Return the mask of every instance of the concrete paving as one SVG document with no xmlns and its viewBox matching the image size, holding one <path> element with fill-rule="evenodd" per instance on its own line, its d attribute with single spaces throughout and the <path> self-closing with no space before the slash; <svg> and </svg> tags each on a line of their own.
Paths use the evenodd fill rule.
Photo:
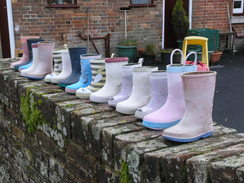
<svg viewBox="0 0 244 183">
<path fill-rule="evenodd" d="M 228 127 L 235 128 L 239 132 L 244 132 L 244 53 L 238 53 L 234 55 L 228 54 L 223 55 L 218 65 L 213 66 L 209 69 L 217 71 L 216 93 L 215 94 L 213 114 L 213 118 L 217 123 L 222 124 Z"/>
</svg>

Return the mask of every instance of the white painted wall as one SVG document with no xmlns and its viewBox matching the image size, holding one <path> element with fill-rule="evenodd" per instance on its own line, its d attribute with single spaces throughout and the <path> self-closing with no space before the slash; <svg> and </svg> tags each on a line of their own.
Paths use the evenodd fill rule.
<svg viewBox="0 0 244 183">
<path fill-rule="evenodd" d="M 6 2 L 7 6 L 7 12 L 8 24 L 9 32 L 10 46 L 11 54 L 11 58 L 14 58 L 15 56 L 15 43 L 14 30 L 13 17 L 12 8 L 12 4 L 11 0 L 7 0 Z"/>
</svg>

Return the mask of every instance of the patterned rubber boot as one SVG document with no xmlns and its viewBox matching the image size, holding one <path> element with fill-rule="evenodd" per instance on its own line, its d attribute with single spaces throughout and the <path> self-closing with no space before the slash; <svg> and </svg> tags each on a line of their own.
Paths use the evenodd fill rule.
<svg viewBox="0 0 244 183">
<path fill-rule="evenodd" d="M 46 82 L 50 83 L 52 80 L 52 78 L 60 74 L 62 70 L 62 61 L 61 52 L 64 50 L 55 50 L 57 51 L 53 51 L 53 72 L 47 75 L 46 76 L 44 80 Z"/>
<path fill-rule="evenodd" d="M 105 68 L 105 59 L 94 59 L 96 60 L 91 60 L 90 65 L 91 63 L 92 77 L 92 81 L 90 85 L 84 88 L 81 88 L 76 91 L 76 96 L 79 98 L 85 99 L 89 99 L 91 93 L 95 92 L 102 88 L 104 86 L 105 82 L 106 75 Z"/>
</svg>

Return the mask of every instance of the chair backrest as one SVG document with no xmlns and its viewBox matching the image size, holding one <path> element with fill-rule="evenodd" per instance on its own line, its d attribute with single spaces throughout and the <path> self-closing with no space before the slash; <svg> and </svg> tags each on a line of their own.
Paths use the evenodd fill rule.
<svg viewBox="0 0 244 183">
<path fill-rule="evenodd" d="M 202 63 L 207 65 L 208 66 L 209 66 L 208 49 L 208 38 L 199 36 L 188 36 L 187 38 L 186 36 L 183 42 L 183 46 L 182 49 L 184 58 L 185 60 L 187 53 L 187 47 L 190 45 L 198 45 L 202 47 Z"/>
</svg>

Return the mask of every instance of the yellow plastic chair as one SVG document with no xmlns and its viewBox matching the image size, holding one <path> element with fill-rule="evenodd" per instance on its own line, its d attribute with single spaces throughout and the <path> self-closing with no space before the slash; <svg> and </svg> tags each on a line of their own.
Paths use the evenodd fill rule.
<svg viewBox="0 0 244 183">
<path fill-rule="evenodd" d="M 197 45 L 202 46 L 202 62 L 204 65 L 205 63 L 208 68 L 209 68 L 209 64 L 208 51 L 208 38 L 199 36 L 189 36 L 184 38 L 183 45 L 182 49 L 184 58 L 185 60 L 187 53 L 187 49 L 188 45 Z"/>
</svg>

